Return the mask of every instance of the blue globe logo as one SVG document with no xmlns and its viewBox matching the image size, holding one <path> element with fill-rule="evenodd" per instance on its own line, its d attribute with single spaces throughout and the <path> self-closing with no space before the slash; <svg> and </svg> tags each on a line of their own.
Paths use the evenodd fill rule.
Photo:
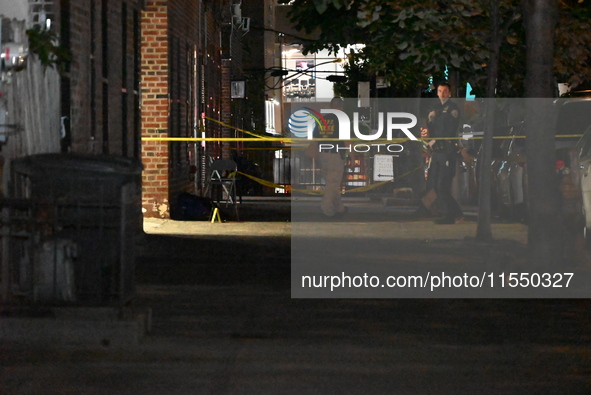
<svg viewBox="0 0 591 395">
<path fill-rule="evenodd" d="M 308 134 L 308 130 L 313 130 L 315 126 L 316 121 L 309 110 L 305 109 L 300 109 L 291 114 L 288 121 L 288 127 L 290 131 L 295 137 L 300 138 L 307 138 Z"/>
</svg>

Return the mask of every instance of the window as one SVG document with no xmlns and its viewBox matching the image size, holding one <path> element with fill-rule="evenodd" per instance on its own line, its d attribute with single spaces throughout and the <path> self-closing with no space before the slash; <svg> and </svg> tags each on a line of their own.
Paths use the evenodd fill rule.
<svg viewBox="0 0 591 395">
<path fill-rule="evenodd" d="M 47 29 L 51 29 L 54 18 L 54 0 L 28 0 L 29 8 L 29 13 L 30 21 L 32 25 L 39 25 Z"/>
</svg>

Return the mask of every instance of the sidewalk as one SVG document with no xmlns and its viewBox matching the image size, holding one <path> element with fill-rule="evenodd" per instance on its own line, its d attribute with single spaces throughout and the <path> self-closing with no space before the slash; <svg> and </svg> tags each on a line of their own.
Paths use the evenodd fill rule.
<svg viewBox="0 0 591 395">
<path fill-rule="evenodd" d="M 288 237 L 305 235 L 309 237 L 332 235 L 336 237 L 356 238 L 361 236 L 366 238 L 409 239 L 436 240 L 460 240 L 475 237 L 477 226 L 476 222 L 468 222 L 452 225 L 434 225 L 432 221 L 426 220 L 410 222 L 391 221 L 375 222 L 347 221 L 346 219 L 338 222 L 299 222 L 295 223 L 285 222 L 237 222 L 211 223 L 207 221 L 178 221 L 163 219 L 145 218 L 144 223 L 144 231 L 149 234 L 188 236 L 243 236 L 266 237 Z M 525 244 L 527 240 L 527 226 L 520 224 L 492 224 L 493 238 L 512 240 Z"/>
<path fill-rule="evenodd" d="M 318 202 L 313 199 L 306 199 L 298 202 L 298 206 L 305 205 L 305 212 L 292 215 L 290 209 L 290 203 L 287 199 L 271 202 L 248 202 L 238 207 L 242 221 L 229 221 L 222 223 L 211 223 L 207 221 L 177 221 L 166 219 L 144 218 L 144 231 L 149 234 L 198 236 L 234 236 L 277 237 L 306 236 L 311 237 L 331 235 L 344 238 L 414 239 L 427 240 L 458 240 L 475 237 L 477 226 L 474 208 L 468 208 L 465 222 L 452 225 L 435 225 L 432 220 L 426 219 L 417 220 L 410 217 L 415 208 L 410 206 L 387 206 L 361 199 L 351 199 L 346 203 L 350 211 L 343 219 L 332 221 L 324 218 L 317 210 Z M 527 226 L 519 223 L 492 223 L 493 238 L 511 240 L 525 244 L 527 240 Z"/>
</svg>

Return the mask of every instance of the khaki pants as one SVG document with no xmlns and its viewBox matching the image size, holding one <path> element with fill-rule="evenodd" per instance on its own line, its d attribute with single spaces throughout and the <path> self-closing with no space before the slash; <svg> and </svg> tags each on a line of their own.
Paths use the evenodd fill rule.
<svg viewBox="0 0 591 395">
<path fill-rule="evenodd" d="M 342 202 L 341 195 L 341 187 L 344 171 L 344 162 L 339 153 L 320 153 L 318 158 L 325 182 L 324 196 L 322 197 L 321 208 L 323 213 L 328 216 L 332 216 L 336 213 L 343 212 L 345 208 Z"/>
</svg>

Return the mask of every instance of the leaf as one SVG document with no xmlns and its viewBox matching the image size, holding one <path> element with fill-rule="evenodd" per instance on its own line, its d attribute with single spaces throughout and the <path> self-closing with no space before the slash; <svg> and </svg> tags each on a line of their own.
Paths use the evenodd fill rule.
<svg viewBox="0 0 591 395">
<path fill-rule="evenodd" d="M 368 17 L 368 12 L 365 10 L 363 10 L 361 9 L 357 11 L 357 18 L 361 20 L 369 18 Z"/>
<path fill-rule="evenodd" d="M 328 6 L 328 0 L 314 0 L 314 4 L 316 9 L 318 13 L 322 14 L 327 10 Z"/>
<path fill-rule="evenodd" d="M 37 55 L 40 62 L 45 69 L 47 66 L 54 67 L 60 71 L 64 70 L 66 64 L 72 60 L 71 52 L 66 48 L 56 45 L 59 41 L 57 36 L 53 31 L 41 29 L 39 25 L 36 25 L 32 28 L 27 30 L 26 32 L 29 42 L 29 51 Z"/>
<path fill-rule="evenodd" d="M 337 9 L 340 9 L 343 5 L 342 0 L 332 0 L 332 2 L 333 6 Z"/>
<path fill-rule="evenodd" d="M 405 53 L 401 53 L 399 56 L 399 59 L 402 60 L 406 60 L 410 55 L 410 53 L 406 52 Z"/>
</svg>

